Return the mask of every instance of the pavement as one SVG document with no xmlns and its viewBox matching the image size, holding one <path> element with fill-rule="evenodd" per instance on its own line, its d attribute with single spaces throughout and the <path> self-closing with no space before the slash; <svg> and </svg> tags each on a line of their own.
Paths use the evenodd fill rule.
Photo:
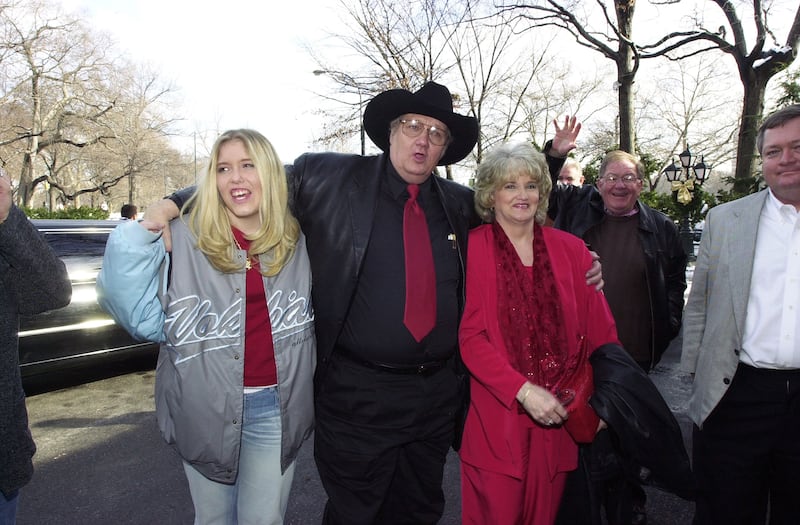
<svg viewBox="0 0 800 525">
<path fill-rule="evenodd" d="M 126 365 L 113 376 L 79 377 L 65 385 L 40 385 L 29 388 L 28 402 L 31 430 L 39 448 L 34 460 L 36 470 L 33 481 L 21 491 L 18 525 L 79 524 L 189 524 L 193 522 L 192 504 L 179 458 L 162 440 L 156 426 L 153 401 L 154 363 L 149 359 Z M 287 525 L 319 524 L 325 502 L 325 495 L 314 466 L 312 444 L 310 440 L 303 447 L 298 458 L 293 488 L 285 521 Z M 681 425 L 687 449 L 691 447 L 691 424 L 685 413 L 691 386 L 689 377 L 679 372 L 680 340 L 675 340 L 651 376 Z M 647 488 L 649 525 L 673 525 L 690 524 L 694 508 L 692 503 L 656 489 Z M 443 485 L 446 499 L 445 512 L 439 524 L 455 525 L 460 523 L 459 457 L 451 451 L 448 457 Z"/>
</svg>

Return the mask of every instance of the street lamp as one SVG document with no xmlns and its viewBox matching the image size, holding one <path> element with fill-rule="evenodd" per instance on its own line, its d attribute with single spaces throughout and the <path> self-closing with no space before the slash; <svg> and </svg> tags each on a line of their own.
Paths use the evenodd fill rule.
<svg viewBox="0 0 800 525">
<path fill-rule="evenodd" d="M 361 155 L 365 156 L 365 131 L 363 121 L 363 93 L 360 82 L 359 84 L 355 78 L 348 74 L 340 71 L 328 70 L 314 70 L 313 74 L 317 76 L 327 75 L 340 82 L 356 89 L 359 97 L 359 123 L 360 137 Z"/>
<path fill-rule="evenodd" d="M 689 210 L 688 206 L 693 200 L 693 192 L 701 187 L 710 173 L 711 165 L 704 162 L 703 155 L 699 155 L 699 159 L 692 154 L 687 145 L 685 150 L 679 155 L 677 160 L 663 170 L 666 177 L 671 184 L 671 191 L 675 193 L 677 202 L 681 205 L 682 213 L 679 223 L 679 234 L 685 252 L 690 259 L 694 259 L 694 236 L 690 226 Z"/>
</svg>

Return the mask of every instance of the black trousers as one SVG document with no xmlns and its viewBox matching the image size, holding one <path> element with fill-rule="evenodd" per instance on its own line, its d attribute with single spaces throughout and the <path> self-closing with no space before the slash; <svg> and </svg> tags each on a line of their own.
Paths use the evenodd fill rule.
<svg viewBox="0 0 800 525">
<path fill-rule="evenodd" d="M 695 427 L 693 435 L 693 464 L 698 486 L 694 525 L 795 525 L 800 524 L 800 370 L 764 370 L 740 364 L 729 388 L 718 405 L 703 424 L 702 430 Z"/>
<path fill-rule="evenodd" d="M 399 374 L 373 369 L 334 354 L 323 381 L 316 393 L 315 459 L 322 483 L 329 497 L 322 523 L 329 525 L 411 524 L 420 525 L 438 523 L 444 508 L 442 482 L 447 453 L 453 440 L 456 412 L 460 404 L 458 382 L 452 369 L 447 367 L 429 375 Z"/>
</svg>

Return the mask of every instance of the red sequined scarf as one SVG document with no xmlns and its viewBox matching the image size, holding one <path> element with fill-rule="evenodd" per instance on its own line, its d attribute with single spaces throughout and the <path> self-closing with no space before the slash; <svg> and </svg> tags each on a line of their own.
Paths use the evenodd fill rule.
<svg viewBox="0 0 800 525">
<path fill-rule="evenodd" d="M 524 266 L 511 242 L 500 225 L 495 222 L 493 226 L 495 246 L 498 312 L 498 319 L 511 364 L 531 382 L 554 392 L 560 379 L 568 375 L 567 366 L 567 347 L 565 342 L 563 316 L 550 259 L 545 246 L 541 226 L 534 224 L 533 256 L 533 269 Z"/>
</svg>

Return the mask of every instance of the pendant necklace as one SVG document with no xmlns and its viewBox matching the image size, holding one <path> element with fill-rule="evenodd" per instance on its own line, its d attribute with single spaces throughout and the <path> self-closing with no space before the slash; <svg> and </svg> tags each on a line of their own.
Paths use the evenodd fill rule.
<svg viewBox="0 0 800 525">
<path fill-rule="evenodd" d="M 246 253 L 246 261 L 245 266 L 246 270 L 251 270 L 252 268 L 251 257 L 250 259 L 249 253 Z M 236 245 L 239 250 L 243 250 L 242 246 L 240 244 L 235 235 L 234 236 L 234 241 Z"/>
</svg>

